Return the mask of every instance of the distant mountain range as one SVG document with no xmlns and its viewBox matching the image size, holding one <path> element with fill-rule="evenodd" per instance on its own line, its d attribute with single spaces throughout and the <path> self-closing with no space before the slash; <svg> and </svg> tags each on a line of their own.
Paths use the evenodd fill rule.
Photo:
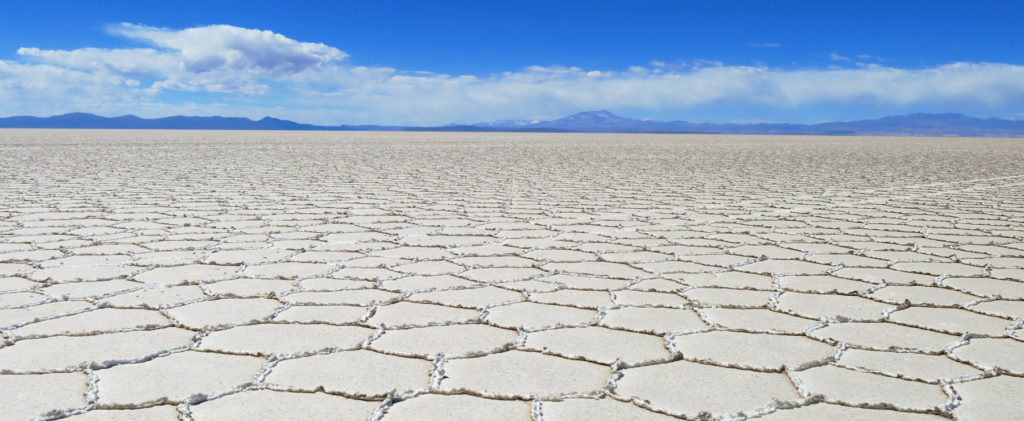
<svg viewBox="0 0 1024 421">
<path fill-rule="evenodd" d="M 46 117 L 23 116 L 0 118 L 0 128 L 130 129 L 262 130 L 409 131 L 478 131 L 531 132 L 650 133 L 768 134 L 847 135 L 969 136 L 985 136 L 1024 137 L 1024 121 L 989 118 L 985 119 L 966 116 L 962 114 L 936 114 L 920 113 L 866 120 L 809 124 L 769 123 L 744 124 L 638 120 L 621 117 L 607 111 L 589 111 L 549 121 L 504 120 L 463 125 L 453 125 L 430 127 L 406 126 L 354 125 L 323 126 L 300 123 L 268 117 L 258 120 L 236 117 L 210 117 L 178 116 L 150 119 L 129 115 L 114 117 L 105 117 L 84 113 L 75 113 Z"/>
</svg>

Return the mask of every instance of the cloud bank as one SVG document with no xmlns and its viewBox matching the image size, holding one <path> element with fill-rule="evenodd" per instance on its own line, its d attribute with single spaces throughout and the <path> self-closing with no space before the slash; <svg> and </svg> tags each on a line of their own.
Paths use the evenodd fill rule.
<svg viewBox="0 0 1024 421">
<path fill-rule="evenodd" d="M 558 66 L 536 66 L 490 75 L 452 75 L 350 64 L 344 51 L 321 43 L 298 41 L 270 31 L 218 25 L 173 30 L 133 24 L 110 26 L 108 33 L 140 43 L 139 48 L 52 50 L 25 47 L 18 49 L 19 61 L 0 61 L 0 114 L 48 115 L 74 111 L 151 116 L 172 114 L 274 116 L 321 124 L 342 123 L 438 124 L 508 118 L 548 118 L 589 109 L 654 111 L 684 118 L 689 112 L 702 108 L 788 110 L 794 115 L 812 107 L 873 107 L 883 109 L 943 108 L 954 112 L 966 109 L 999 111 L 1024 109 L 1024 66 L 1001 63 L 958 62 L 917 69 L 903 69 L 876 64 L 850 63 L 845 67 L 786 69 L 763 66 L 735 66 L 704 60 L 670 63 L 656 60 L 622 70 L 589 69 Z M 846 62 L 847 57 L 833 53 L 831 58 Z"/>
</svg>

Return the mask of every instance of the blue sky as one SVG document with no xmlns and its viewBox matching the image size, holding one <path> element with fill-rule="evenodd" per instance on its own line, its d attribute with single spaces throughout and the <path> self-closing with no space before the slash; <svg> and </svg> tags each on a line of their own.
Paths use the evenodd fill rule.
<svg viewBox="0 0 1024 421">
<path fill-rule="evenodd" d="M 271 116 L 315 123 L 439 124 L 511 118 L 546 119 L 586 110 L 605 109 L 633 118 L 724 122 L 848 120 L 911 112 L 959 112 L 986 117 L 1024 118 L 1024 32 L 1018 21 L 1024 12 L 1021 2 L 805 2 L 650 1 L 646 2 L 470 2 L 375 1 L 359 2 L 247 2 L 11 1 L 0 3 L 0 115 L 47 115 L 75 111 L 112 115 L 132 113 L 148 117 L 177 114 Z"/>
</svg>

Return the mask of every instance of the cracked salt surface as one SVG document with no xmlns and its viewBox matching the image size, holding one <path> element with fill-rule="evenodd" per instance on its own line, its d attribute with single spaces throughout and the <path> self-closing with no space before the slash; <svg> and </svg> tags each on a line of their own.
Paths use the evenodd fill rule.
<svg viewBox="0 0 1024 421">
<path fill-rule="evenodd" d="M 0 141 L 0 420 L 241 419 L 360 419 L 364 420 L 501 419 L 517 420 L 818 419 L 1024 419 L 1015 397 L 1024 393 L 1024 144 L 1007 139 L 971 139 L 393 133 L 146 132 L 3 130 Z"/>
</svg>

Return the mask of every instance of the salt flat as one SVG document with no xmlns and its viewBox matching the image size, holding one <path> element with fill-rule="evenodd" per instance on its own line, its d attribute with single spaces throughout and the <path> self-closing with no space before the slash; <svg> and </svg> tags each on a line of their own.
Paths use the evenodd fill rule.
<svg viewBox="0 0 1024 421">
<path fill-rule="evenodd" d="M 5 130 L 0 139 L 0 419 L 97 420 L 365 419 L 656 420 L 679 419 L 1024 419 L 1024 140 L 968 139 L 655 135 Z"/>
</svg>

